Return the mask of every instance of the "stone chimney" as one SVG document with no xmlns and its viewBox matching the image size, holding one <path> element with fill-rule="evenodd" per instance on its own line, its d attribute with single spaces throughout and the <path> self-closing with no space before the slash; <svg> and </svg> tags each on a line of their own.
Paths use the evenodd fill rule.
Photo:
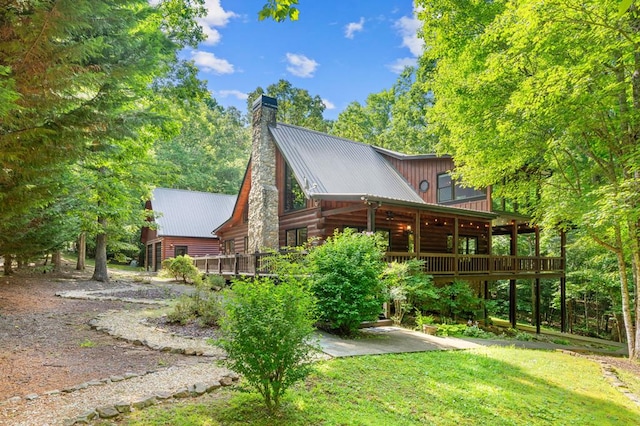
<svg viewBox="0 0 640 426">
<path fill-rule="evenodd" d="M 279 245 L 278 190 L 276 186 L 276 148 L 267 126 L 276 124 L 277 99 L 262 95 L 253 103 L 252 130 L 251 185 L 249 197 L 249 207 L 248 238 L 249 252 L 262 251 L 266 249 L 279 250 Z"/>
</svg>

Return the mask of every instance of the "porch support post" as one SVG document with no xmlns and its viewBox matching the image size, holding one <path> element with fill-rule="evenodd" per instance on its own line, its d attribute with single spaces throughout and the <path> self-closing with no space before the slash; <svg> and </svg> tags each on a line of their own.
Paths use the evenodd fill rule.
<svg viewBox="0 0 640 426">
<path fill-rule="evenodd" d="M 416 258 L 418 258 L 418 256 L 421 250 L 420 244 L 421 234 L 421 223 L 420 210 L 416 210 L 415 224 L 414 229 L 415 229 L 414 236 L 414 249 L 416 254 Z"/>
<path fill-rule="evenodd" d="M 484 311 L 485 325 L 490 323 L 489 322 L 488 314 L 487 310 L 486 303 L 489 299 L 489 281 L 484 281 L 484 291 L 483 298 L 485 302 L 484 305 Z"/>
<path fill-rule="evenodd" d="M 536 278 L 535 281 L 535 316 L 536 330 L 536 334 L 540 334 L 540 324 L 541 320 L 540 309 L 540 301 L 541 295 L 540 278 Z"/>
<path fill-rule="evenodd" d="M 516 328 L 517 300 L 517 295 L 516 280 L 511 278 L 510 283 L 510 287 L 509 296 L 510 300 L 509 307 L 509 317 L 511 324 L 512 328 Z M 510 255 L 512 256 L 513 266 L 513 272 L 517 274 L 518 268 L 518 264 L 517 253 L 518 255 L 517 244 L 518 237 L 517 228 L 517 223 L 514 219 L 512 222 L 512 228 L 510 250 Z"/>
<path fill-rule="evenodd" d="M 562 275 L 560 279 L 560 286 L 561 308 L 561 332 L 567 332 L 567 322 L 566 299 L 566 275 L 565 277 L 566 269 L 566 233 L 563 231 L 561 231 L 561 253 L 562 271 Z"/>
<path fill-rule="evenodd" d="M 454 226 L 453 245 L 453 249 L 452 247 L 454 258 L 454 277 L 458 277 L 459 266 L 459 262 L 458 258 L 459 254 L 458 252 L 459 238 L 459 222 L 458 217 L 454 217 Z"/>
<path fill-rule="evenodd" d="M 516 292 L 517 294 L 516 285 L 516 280 L 512 279 L 509 283 L 510 287 L 509 288 L 509 317 L 512 328 L 516 329 L 516 321 L 517 301 Z"/>
<path fill-rule="evenodd" d="M 372 204 L 369 204 L 367 210 L 367 231 L 370 232 L 375 232 L 375 210 L 376 210 Z"/>
</svg>

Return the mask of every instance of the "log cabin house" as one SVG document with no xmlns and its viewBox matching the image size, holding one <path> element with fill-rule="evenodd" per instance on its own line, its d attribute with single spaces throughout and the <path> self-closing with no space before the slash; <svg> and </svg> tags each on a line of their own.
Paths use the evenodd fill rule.
<svg viewBox="0 0 640 426">
<path fill-rule="evenodd" d="M 347 227 L 362 231 L 383 232 L 389 241 L 388 261 L 416 258 L 424 260 L 426 272 L 434 276 L 435 282 L 446 283 L 458 278 L 469 281 L 481 296 L 487 296 L 488 281 L 510 280 L 510 321 L 515 327 L 516 307 L 516 279 L 535 280 L 537 291 L 536 302 L 539 306 L 540 278 L 557 278 L 560 282 L 564 309 L 564 243 L 559 257 L 540 256 L 539 233 L 537 226 L 530 226 L 527 218 L 518 215 L 492 211 L 491 188 L 481 190 L 459 186 L 449 173 L 454 166 L 452 158 L 430 154 L 408 155 L 299 127 L 276 122 L 277 100 L 263 95 L 254 103 L 252 125 L 252 154 L 231 217 L 215 229 L 229 262 L 218 261 L 217 269 L 224 274 L 259 274 L 259 252 L 297 246 L 314 237 L 322 240 Z M 535 256 L 517 256 L 517 239 L 522 234 L 535 234 Z M 509 236 L 511 250 L 509 255 L 493 255 L 492 240 L 498 235 Z"/>
<path fill-rule="evenodd" d="M 212 233 L 212 224 L 215 228 L 229 218 L 235 204 L 236 196 L 176 189 L 157 188 L 152 191 L 152 199 L 146 202 L 145 208 L 154 212 L 154 218 L 155 226 L 142 228 L 141 240 L 145 247 L 145 268 L 149 271 L 157 271 L 162 268 L 162 261 L 168 258 L 187 254 L 191 257 L 220 254 L 220 240 L 217 235 Z"/>
</svg>

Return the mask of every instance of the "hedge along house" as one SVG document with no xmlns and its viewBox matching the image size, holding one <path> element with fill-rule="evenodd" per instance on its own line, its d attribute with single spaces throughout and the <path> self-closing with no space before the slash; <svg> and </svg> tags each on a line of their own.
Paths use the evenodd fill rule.
<svg viewBox="0 0 640 426">
<path fill-rule="evenodd" d="M 145 268 L 152 271 L 158 271 L 162 266 L 162 261 L 168 258 L 187 254 L 192 257 L 211 255 L 216 255 L 220 253 L 220 239 L 212 231 L 213 227 L 218 226 L 230 217 L 236 200 L 237 196 L 175 189 L 157 188 L 152 191 L 152 199 L 146 202 L 146 209 L 153 211 L 155 226 L 142 228 L 141 241 L 146 245 Z"/>
<path fill-rule="evenodd" d="M 458 278 L 470 281 L 481 296 L 487 296 L 489 280 L 510 280 L 510 321 L 515 325 L 516 279 L 533 279 L 536 284 L 538 305 L 540 278 L 559 278 L 564 297 L 564 250 L 560 257 L 540 257 L 539 238 L 535 238 L 536 256 L 517 256 L 517 235 L 528 234 L 539 236 L 537 228 L 529 225 L 527 218 L 513 214 L 492 212 L 491 189 L 479 190 L 458 186 L 449 173 L 455 165 L 450 157 L 431 155 L 408 155 L 302 128 L 276 122 L 277 101 L 264 95 L 253 104 L 252 134 L 252 154 L 231 218 L 214 230 L 221 239 L 225 254 L 244 254 L 248 259 L 253 253 L 300 245 L 314 236 L 322 240 L 347 227 L 361 231 L 382 232 L 388 240 L 387 261 L 402 261 L 414 258 L 424 260 L 426 272 L 434 276 L 435 282 L 446 283 Z M 492 239 L 497 235 L 506 235 L 510 240 L 510 255 L 497 256 L 492 253 Z M 244 274 L 256 273 L 256 261 L 243 262 Z"/>
</svg>

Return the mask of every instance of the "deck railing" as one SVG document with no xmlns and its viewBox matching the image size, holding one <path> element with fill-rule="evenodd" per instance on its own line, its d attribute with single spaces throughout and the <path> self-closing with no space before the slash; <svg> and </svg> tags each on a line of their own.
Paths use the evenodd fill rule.
<svg viewBox="0 0 640 426">
<path fill-rule="evenodd" d="M 426 273 L 436 276 L 493 275 L 561 273 L 564 268 L 563 259 L 559 257 L 546 257 L 447 254 L 443 253 L 423 253 L 387 252 L 385 260 L 389 262 L 395 261 L 402 262 L 412 259 L 418 259 L 424 261 Z M 253 254 L 238 254 L 194 257 L 194 265 L 203 272 L 228 276 L 238 276 L 245 275 L 256 276 L 273 274 L 273 264 L 269 261 L 273 253 L 255 253 Z"/>
</svg>

